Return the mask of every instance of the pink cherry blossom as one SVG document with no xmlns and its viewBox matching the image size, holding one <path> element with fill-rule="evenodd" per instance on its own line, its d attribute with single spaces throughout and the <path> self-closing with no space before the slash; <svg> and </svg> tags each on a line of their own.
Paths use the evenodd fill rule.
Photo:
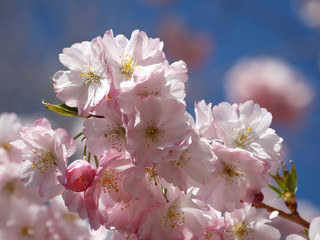
<svg viewBox="0 0 320 240">
<path fill-rule="evenodd" d="M 212 111 L 212 103 L 206 104 L 204 100 L 201 101 L 195 104 L 195 110 L 196 122 L 195 127 L 198 134 L 202 137 L 210 141 L 211 141 L 218 138 L 217 136 L 215 122 L 213 118 Z"/>
<path fill-rule="evenodd" d="M 167 65 L 166 74 L 167 79 L 175 79 L 185 83 L 188 81 L 188 73 L 187 75 L 188 70 L 186 62 L 182 61 L 184 60 L 181 60 L 174 62 L 169 66 L 169 64 L 167 61 L 163 63 L 166 67 Z"/>
<path fill-rule="evenodd" d="M 199 202 L 195 203 L 192 199 L 185 195 L 182 196 L 168 203 L 162 207 L 154 209 L 150 211 L 145 215 L 139 228 L 138 233 L 139 239 L 148 239 L 159 240 L 166 239 L 170 240 L 181 239 L 188 239 L 187 236 L 194 239 L 198 239 L 204 232 L 204 228 L 207 224 L 207 220 L 203 214 L 207 210 L 207 206 Z"/>
<path fill-rule="evenodd" d="M 66 171 L 66 178 L 65 187 L 69 189 L 76 192 L 81 192 L 86 190 L 91 184 L 95 176 L 96 172 L 95 168 L 89 163 L 88 162 L 81 159 L 82 160 L 77 160 L 71 163 L 68 167 Z"/>
<path fill-rule="evenodd" d="M 105 62 L 103 50 L 100 47 L 99 41 L 102 39 L 98 37 L 89 42 L 85 41 L 85 42 L 73 44 L 70 48 L 65 48 L 60 56 L 60 60 L 64 66 L 65 66 L 71 70 L 65 71 L 59 71 L 53 75 L 54 85 L 53 83 L 54 90 L 58 98 L 66 103 L 69 107 L 77 107 L 80 115 L 83 111 L 88 112 L 90 108 L 95 106 L 107 95 L 110 88 L 110 81 L 108 78 L 107 66 Z"/>
<path fill-rule="evenodd" d="M 22 126 L 21 122 L 18 116 L 14 113 L 2 113 L 0 116 L 0 163 L 4 163 L 10 161 L 20 162 L 21 160 L 20 155 L 20 151 L 15 148 L 11 143 L 19 138 L 19 133 Z"/>
<path fill-rule="evenodd" d="M 111 208 L 107 209 L 108 215 L 108 220 L 105 226 L 109 229 L 117 229 L 118 231 L 125 232 L 128 234 L 132 234 L 136 233 L 140 224 L 145 211 L 146 211 L 146 208 L 142 205 L 140 201 L 136 200 L 132 200 L 130 201 L 125 203 L 121 202 L 122 203 L 117 203 Z"/>
<path fill-rule="evenodd" d="M 106 225 L 108 220 L 108 216 L 107 209 L 113 207 L 117 203 L 128 203 L 131 199 L 128 193 L 124 189 L 123 183 L 124 179 L 124 171 L 129 168 L 133 166 L 131 159 L 127 154 L 123 154 L 123 155 L 115 157 L 111 159 L 102 159 L 97 171 L 96 177 L 90 187 L 85 191 L 84 200 L 85 205 L 91 227 L 96 230 L 102 225 Z"/>
<path fill-rule="evenodd" d="M 190 130 L 191 119 L 185 110 L 185 105 L 178 101 L 173 99 L 169 99 L 164 102 L 158 99 L 146 98 L 136 104 L 136 109 L 137 111 L 134 117 L 130 118 L 127 131 L 128 143 L 128 150 L 135 160 L 136 164 L 149 166 L 160 161 L 161 157 L 167 155 L 171 148 L 178 145 L 183 142 Z"/>
<path fill-rule="evenodd" d="M 256 157 L 271 161 L 279 160 L 282 147 L 282 139 L 277 135 L 273 129 L 269 128 L 273 116 L 264 108 L 262 108 L 257 104 L 253 103 L 253 101 L 249 101 L 238 105 L 237 104 L 231 105 L 225 102 L 221 103 L 217 106 L 214 106 L 212 112 L 218 128 L 217 133 L 220 140 L 222 140 L 225 146 L 235 148 L 241 148 L 253 153 Z"/>
<path fill-rule="evenodd" d="M 245 239 L 260 240 L 280 240 L 280 232 L 275 228 L 265 223 L 271 222 L 268 216 L 266 209 L 257 209 L 249 205 L 245 205 L 242 209 L 238 209 L 230 213 L 226 212 L 224 216 L 225 220 L 225 229 L 223 235 L 223 239 L 228 240 L 241 240 Z"/>
<path fill-rule="evenodd" d="M 160 161 L 155 168 L 159 175 L 169 182 L 179 187 L 182 191 L 187 192 L 187 189 L 191 187 L 200 187 L 208 181 L 213 170 L 212 162 L 217 159 L 216 157 L 211 149 L 210 145 L 197 137 L 195 133 L 190 138 L 191 142 L 189 141 L 174 149 L 170 150 L 169 154 Z"/>
<path fill-rule="evenodd" d="M 143 74 L 138 74 L 132 77 L 136 83 L 130 88 L 128 88 L 119 96 L 121 108 L 124 113 L 128 114 L 133 111 L 135 106 L 137 102 L 149 97 L 160 99 L 164 101 L 171 98 L 179 100 L 184 103 L 185 92 L 184 79 L 185 81 L 183 74 L 180 69 L 183 66 L 174 66 L 177 68 L 162 65 L 155 68 L 151 73 Z M 183 63 L 178 63 L 174 65 L 183 65 Z"/>
<path fill-rule="evenodd" d="M 126 127 L 124 121 L 125 116 L 121 114 L 119 105 L 117 101 L 113 99 L 107 99 L 100 102 L 95 108 L 94 114 L 100 117 L 93 117 L 89 118 L 84 121 L 84 127 L 83 132 L 87 139 L 86 143 L 89 151 L 96 155 L 101 155 L 104 153 L 108 152 L 108 155 L 120 155 L 125 152 L 127 146 L 126 131 Z"/>
<path fill-rule="evenodd" d="M 14 113 L 2 113 L 0 116 L 0 122 L 1 126 L 0 131 L 0 146 L 4 148 L 9 148 L 11 147 L 7 146 L 11 142 L 17 139 L 18 139 L 20 130 L 22 126 L 21 122 L 17 115 Z"/>
<path fill-rule="evenodd" d="M 209 209 L 210 210 L 205 213 L 205 216 L 208 220 L 207 226 L 204 229 L 204 231 L 199 240 L 223 240 L 222 236 L 224 228 L 224 223 L 225 225 L 224 219 L 220 212 L 214 209 L 209 205 L 208 204 Z"/>
<path fill-rule="evenodd" d="M 66 189 L 62 192 L 62 194 L 61 195 L 64 201 L 64 203 L 67 208 L 70 212 L 76 213 L 78 214 L 80 218 L 84 219 L 88 218 L 88 214 L 87 213 L 85 204 L 84 199 L 84 192 L 77 192 Z"/>
<path fill-rule="evenodd" d="M 105 34 L 102 41 L 102 47 L 105 52 L 108 64 L 109 64 L 112 75 L 113 83 L 115 89 L 119 89 L 123 82 L 126 84 L 126 81 L 131 80 L 133 75 L 136 71 L 155 64 L 160 64 L 164 61 L 165 57 L 163 51 L 162 53 L 163 43 L 158 39 L 153 39 L 148 37 L 145 32 L 137 30 L 133 31 L 129 41 L 125 36 L 121 35 L 114 36 L 112 30 L 108 30 Z"/>
<path fill-rule="evenodd" d="M 216 209 L 222 211 L 224 210 L 231 211 L 237 208 L 241 208 L 245 202 L 250 203 L 255 199 L 255 195 L 261 192 L 261 188 L 267 185 L 266 176 L 267 174 L 265 164 L 264 162 L 254 157 L 248 152 L 241 149 L 233 149 L 227 148 L 221 145 L 216 145 L 214 149 L 217 159 L 213 164 L 214 170 L 211 174 L 211 179 L 202 187 L 200 189 L 198 193 L 199 198 L 212 205 Z"/>
<path fill-rule="evenodd" d="M 166 199 L 164 198 L 162 189 L 163 187 L 167 189 L 167 195 L 168 199 L 172 199 L 178 197 L 180 194 L 180 190 L 175 187 L 167 182 L 157 172 L 155 168 L 151 167 L 139 167 L 135 166 L 127 170 L 126 169 L 124 180 L 124 188 L 130 195 L 132 199 L 136 199 L 140 201 L 140 204 L 146 207 L 156 206 L 160 206 L 166 204 Z"/>
<path fill-rule="evenodd" d="M 96 233 L 90 230 L 88 222 L 82 219 L 75 213 L 69 212 L 67 208 L 64 206 L 63 201 L 61 197 L 58 196 L 52 199 L 51 199 L 49 203 L 48 210 L 52 217 L 51 224 L 51 229 L 52 235 L 56 237 L 55 239 L 61 239 L 61 240 L 65 239 L 96 240 L 104 240 L 108 232 L 104 229 L 98 230 L 100 231 Z"/>
<path fill-rule="evenodd" d="M 50 239 L 51 234 L 50 229 L 50 223 L 51 217 L 45 205 L 40 205 L 31 203 L 23 198 L 12 198 L 11 203 L 13 207 L 10 208 L 10 216 L 7 217 L 5 226 L 1 227 L 0 234 L 0 239 L 20 240 L 37 239 Z"/>
<path fill-rule="evenodd" d="M 275 121 L 286 123 L 291 123 L 302 117 L 306 113 L 314 98 L 314 92 L 305 79 L 296 70 L 292 68 L 286 63 L 280 60 L 269 57 L 259 57 L 261 58 L 244 59 L 239 62 L 232 68 L 227 76 L 226 84 L 227 86 L 227 94 L 230 99 L 235 102 L 244 102 L 248 100 L 252 100 L 272 113 Z M 299 102 L 295 100 L 299 98 Z"/>
<path fill-rule="evenodd" d="M 23 153 L 22 157 L 23 161 L 21 165 L 21 178 L 27 187 L 32 187 L 39 186 L 39 192 L 41 196 L 49 199 L 61 193 L 64 188 L 56 177 L 61 176 L 63 180 L 64 178 L 67 167 L 67 157 L 69 157 L 75 152 L 76 148 L 74 140 L 70 138 L 67 132 L 63 129 L 52 130 L 50 122 L 47 119 L 43 118 L 35 121 L 35 128 L 23 127 L 20 132 L 21 139 L 14 142 L 15 146 L 20 149 Z"/>
<path fill-rule="evenodd" d="M 34 187 L 35 188 L 27 188 L 21 180 L 20 178 L 20 174 L 19 170 L 20 164 L 13 162 L 8 162 L 8 163 L 0 165 L 0 203 L 4 203 L 9 209 L 15 206 L 11 206 L 11 198 L 15 197 L 16 198 L 23 198 L 27 200 L 32 203 L 39 204 L 44 202 L 44 200 L 38 193 L 38 189 Z"/>
</svg>

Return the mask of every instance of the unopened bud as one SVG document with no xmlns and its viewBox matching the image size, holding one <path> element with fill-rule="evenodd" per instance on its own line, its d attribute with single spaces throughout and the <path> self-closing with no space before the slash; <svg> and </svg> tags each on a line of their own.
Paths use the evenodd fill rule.
<svg viewBox="0 0 320 240">
<path fill-rule="evenodd" d="M 86 190 L 91 184 L 96 174 L 96 171 L 94 167 L 89 163 L 83 160 L 76 160 L 68 166 L 66 174 L 66 187 L 71 190 L 77 192 L 81 192 Z"/>
<path fill-rule="evenodd" d="M 264 201 L 264 196 L 262 192 L 258 192 L 260 193 L 254 195 L 254 201 L 253 199 L 252 204 L 258 205 L 258 204 L 262 203 L 263 199 Z"/>
<path fill-rule="evenodd" d="M 292 213 L 296 212 L 297 210 L 297 205 L 296 198 L 295 194 L 292 194 L 289 190 L 288 192 L 284 192 L 282 195 L 282 199 L 283 199 L 286 205 L 291 212 Z"/>
</svg>

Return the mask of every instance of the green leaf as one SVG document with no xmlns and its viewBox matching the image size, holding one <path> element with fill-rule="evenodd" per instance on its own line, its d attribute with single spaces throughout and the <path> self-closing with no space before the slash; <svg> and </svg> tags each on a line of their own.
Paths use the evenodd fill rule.
<svg viewBox="0 0 320 240">
<path fill-rule="evenodd" d="M 276 182 L 282 191 L 283 192 L 284 192 L 288 191 L 288 187 L 287 189 L 285 182 L 284 184 L 284 178 L 281 177 L 278 172 L 278 168 L 276 171 L 276 175 L 274 175 L 270 173 L 271 176 Z"/>
<path fill-rule="evenodd" d="M 279 195 L 280 198 L 282 194 L 281 190 L 274 186 L 270 185 L 268 185 L 271 189 Z"/>
<path fill-rule="evenodd" d="M 288 189 L 294 194 L 296 193 L 297 189 L 297 174 L 296 169 L 293 163 L 292 164 L 292 165 L 289 175 L 288 179 L 287 184 Z"/>
<path fill-rule="evenodd" d="M 43 99 L 42 103 L 46 106 L 45 107 L 48 109 L 62 115 L 71 116 L 78 116 L 78 112 L 77 108 L 74 107 L 70 107 L 65 104 L 53 105 L 55 104 L 45 103 Z"/>
<path fill-rule="evenodd" d="M 303 229 L 305 230 L 300 232 L 308 239 L 306 240 L 310 240 L 309 235 L 309 230 L 307 229 Z"/>
</svg>

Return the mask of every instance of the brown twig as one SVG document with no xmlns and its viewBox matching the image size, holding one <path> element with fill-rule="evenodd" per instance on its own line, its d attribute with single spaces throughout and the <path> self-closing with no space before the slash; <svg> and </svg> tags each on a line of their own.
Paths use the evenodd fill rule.
<svg viewBox="0 0 320 240">
<path fill-rule="evenodd" d="M 307 229 L 309 229 L 310 223 L 301 217 L 298 213 L 299 212 L 294 212 L 290 214 L 283 211 L 275 208 L 271 206 L 267 205 L 263 203 L 261 203 L 257 205 L 253 205 L 257 208 L 264 208 L 269 212 L 277 211 L 279 212 L 279 216 L 283 218 L 287 219 L 300 225 L 306 228 Z"/>
</svg>

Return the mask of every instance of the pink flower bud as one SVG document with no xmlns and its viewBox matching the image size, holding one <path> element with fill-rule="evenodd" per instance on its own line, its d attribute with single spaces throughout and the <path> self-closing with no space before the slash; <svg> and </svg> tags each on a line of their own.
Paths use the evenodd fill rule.
<svg viewBox="0 0 320 240">
<path fill-rule="evenodd" d="M 96 174 L 96 171 L 94 167 L 89 163 L 83 160 L 76 160 L 68 166 L 66 174 L 66 187 L 71 190 L 77 192 L 81 192 L 86 190 L 91 184 Z"/>
<path fill-rule="evenodd" d="M 260 193 L 254 195 L 254 201 L 253 199 L 252 203 L 257 205 L 258 204 L 262 203 L 263 199 L 264 201 L 264 196 L 262 192 L 258 192 Z"/>
</svg>

